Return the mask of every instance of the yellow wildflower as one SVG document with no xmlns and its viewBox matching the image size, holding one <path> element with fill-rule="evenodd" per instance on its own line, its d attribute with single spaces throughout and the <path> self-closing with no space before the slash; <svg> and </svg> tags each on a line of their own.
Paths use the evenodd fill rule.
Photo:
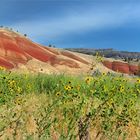
<svg viewBox="0 0 140 140">
<path fill-rule="evenodd" d="M 140 79 L 137 79 L 137 83 L 139 83 L 140 85 Z"/>
<path fill-rule="evenodd" d="M 70 85 L 66 85 L 65 87 L 64 85 L 64 89 L 67 91 L 71 90 L 71 86 Z"/>
<path fill-rule="evenodd" d="M 91 82 L 92 78 L 93 77 L 86 77 L 85 80 L 86 83 L 89 84 Z"/>
<path fill-rule="evenodd" d="M 17 88 L 17 92 L 20 94 L 22 92 L 22 88 L 18 87 Z"/>
<path fill-rule="evenodd" d="M 120 92 L 123 92 L 124 90 L 124 86 L 121 86 L 120 88 Z"/>
<path fill-rule="evenodd" d="M 101 74 L 104 76 L 107 74 L 104 72 Z"/>
<path fill-rule="evenodd" d="M 0 70 L 3 71 L 7 70 L 6 69 L 5 67 L 0 66 Z"/>
<path fill-rule="evenodd" d="M 23 101 L 22 100 L 21 98 L 15 98 L 17 99 L 13 102 L 16 103 L 14 104 L 21 105 Z"/>
<path fill-rule="evenodd" d="M 61 94 L 61 92 L 56 92 L 56 96 L 60 96 Z"/>
</svg>

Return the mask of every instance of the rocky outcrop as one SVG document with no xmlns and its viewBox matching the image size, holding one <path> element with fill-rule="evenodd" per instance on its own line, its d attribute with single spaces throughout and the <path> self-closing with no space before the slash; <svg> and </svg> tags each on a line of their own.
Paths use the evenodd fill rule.
<svg viewBox="0 0 140 140">
<path fill-rule="evenodd" d="M 127 64 L 129 63 L 125 63 L 117 61 L 109 62 L 111 61 L 103 61 L 103 65 L 112 70 L 118 72 L 122 73 L 131 74 L 137 75 L 138 73 L 138 66 Z"/>
</svg>

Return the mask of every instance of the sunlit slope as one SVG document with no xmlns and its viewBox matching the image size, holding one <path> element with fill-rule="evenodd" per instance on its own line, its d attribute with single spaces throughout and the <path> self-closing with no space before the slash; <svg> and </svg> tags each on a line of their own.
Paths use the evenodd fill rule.
<svg viewBox="0 0 140 140">
<path fill-rule="evenodd" d="M 53 48 L 45 47 L 36 43 L 33 42 L 26 37 L 10 30 L 4 29 L 0 29 L 0 66 L 2 66 L 8 69 L 17 68 L 22 64 L 26 65 L 29 61 L 34 60 L 49 64 L 52 66 L 63 65 L 72 68 L 80 68 L 81 66 L 80 67 L 81 64 L 85 65 L 89 65 L 89 64 L 88 60 L 85 59 L 75 55 L 74 54 L 69 52 L 69 51 L 58 50 Z"/>
</svg>

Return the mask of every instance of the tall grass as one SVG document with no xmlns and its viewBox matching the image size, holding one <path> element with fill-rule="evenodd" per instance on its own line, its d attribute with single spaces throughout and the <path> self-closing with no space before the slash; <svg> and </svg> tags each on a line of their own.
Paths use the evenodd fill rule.
<svg viewBox="0 0 140 140">
<path fill-rule="evenodd" d="M 139 121 L 140 117 L 140 103 L 139 105 L 140 97 L 140 79 L 136 79 L 130 80 L 123 77 L 102 74 L 94 77 L 88 76 L 75 77 L 62 75 L 54 75 L 38 74 L 34 75 L 24 74 L 18 74 L 1 71 L 0 76 L 0 134 L 1 138 L 6 139 L 10 138 L 11 139 L 49 139 L 47 140 L 56 139 L 64 140 L 85 139 L 89 139 L 89 137 L 94 140 L 95 139 L 127 139 L 131 138 L 136 139 L 140 138 L 140 133 L 139 129 L 140 125 Z"/>
</svg>

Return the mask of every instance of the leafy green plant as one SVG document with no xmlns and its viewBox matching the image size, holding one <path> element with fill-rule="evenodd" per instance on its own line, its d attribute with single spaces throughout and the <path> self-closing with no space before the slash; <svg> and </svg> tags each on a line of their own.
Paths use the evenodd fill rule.
<svg viewBox="0 0 140 140">
<path fill-rule="evenodd" d="M 8 139 L 9 135 L 7 131 L 10 133 L 10 137 L 14 137 L 12 138 L 15 139 L 20 135 L 21 139 L 24 137 L 27 139 L 65 139 L 74 140 L 79 138 L 80 140 L 84 139 L 88 139 L 91 137 L 94 139 L 98 138 L 105 139 L 116 139 L 120 138 L 125 139 L 134 137 L 138 138 L 140 134 L 139 133 L 139 128 L 140 124 L 139 120 L 140 116 L 139 104 L 140 98 L 140 79 L 129 79 L 121 76 L 117 76 L 109 74 L 102 73 L 96 76 L 78 77 L 67 76 L 61 75 L 53 75 L 37 74 L 35 75 L 10 73 L 5 71 L 0 71 L 0 90 L 2 91 L 0 94 L 0 136 Z M 95 131 L 94 138 L 90 135 Z M 132 131 L 131 128 L 135 128 Z"/>
</svg>

